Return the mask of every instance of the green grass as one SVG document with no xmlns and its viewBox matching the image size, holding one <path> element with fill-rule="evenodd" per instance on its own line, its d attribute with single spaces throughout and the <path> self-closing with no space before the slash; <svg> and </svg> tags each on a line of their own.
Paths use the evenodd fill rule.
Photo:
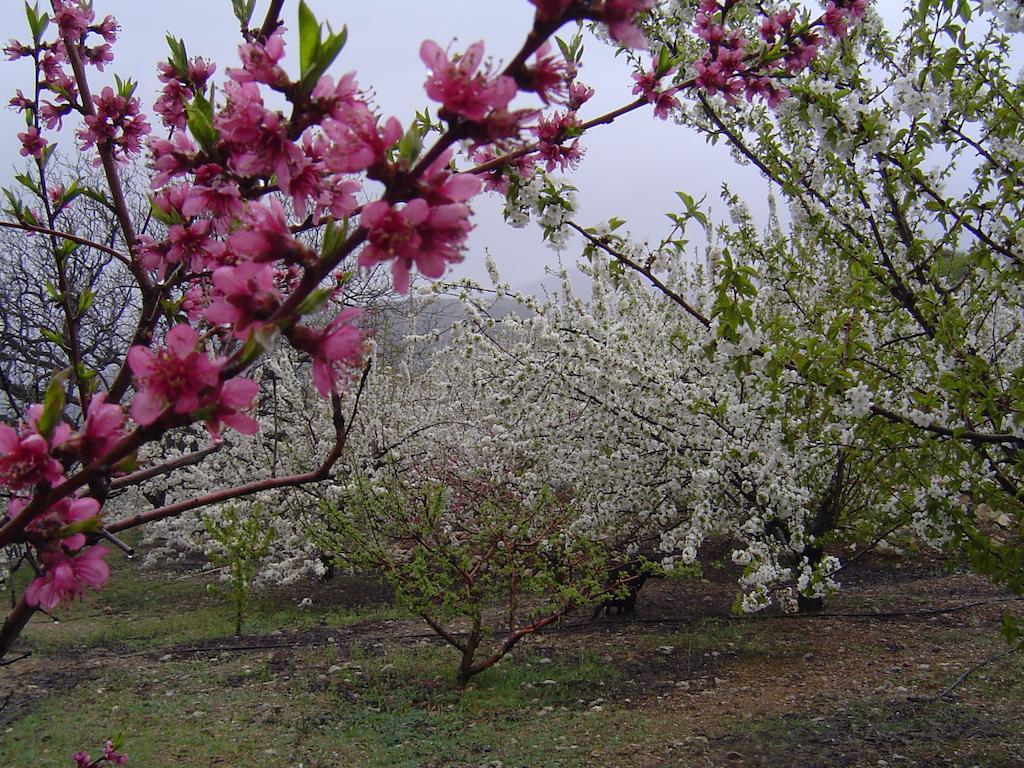
<svg viewBox="0 0 1024 768">
<path fill-rule="evenodd" d="M 796 707 L 783 712 L 716 710 L 730 686 L 731 666 L 795 669 L 818 663 L 801 658 L 809 648 L 821 654 L 813 633 L 784 622 L 711 618 L 652 632 L 624 624 L 596 623 L 592 634 L 555 632 L 528 640 L 461 691 L 452 684 L 458 655 L 442 643 L 402 636 L 427 631 L 419 624 L 379 625 L 338 633 L 334 643 L 263 650 L 162 653 L 171 646 L 195 646 L 233 634 L 233 608 L 197 577 L 174 579 L 130 567 L 116 570 L 110 585 L 85 605 L 75 606 L 59 625 L 37 617 L 25 632 L 36 669 L 5 714 L 10 723 L 0 729 L 0 763 L 15 768 L 68 767 L 71 753 L 83 748 L 95 753 L 107 737 L 122 733 L 132 765 L 141 768 L 193 766 L 408 768 L 415 766 L 584 766 L 725 765 L 736 750 L 752 765 L 874 765 L 897 754 L 908 758 L 896 764 L 994 768 L 1019 764 L 1023 728 L 1024 654 L 981 670 L 958 691 L 956 700 L 929 705 L 911 704 L 904 698 L 832 699 L 819 711 Z M 344 608 L 330 605 L 325 601 L 305 609 L 278 595 L 255 596 L 244 629 L 251 636 L 294 631 L 412 618 L 395 607 Z M 890 630 L 883 627 L 858 647 L 883 664 L 891 661 Z M 931 628 L 926 647 L 955 647 L 964 640 L 962 627 Z M 697 741 L 690 741 L 693 711 L 716 713 Z M 981 659 L 998 649 L 995 635 L 976 637 L 971 653 Z M 912 664 L 898 679 L 913 690 L 929 676 Z M 333 600 L 350 593 L 331 587 Z M 763 696 L 773 696 L 769 674 Z M 950 667 L 946 684 L 960 672 Z"/>
<path fill-rule="evenodd" d="M 115 569 L 108 585 L 83 602 L 57 612 L 59 623 L 40 615 L 35 616 L 21 637 L 25 647 L 42 654 L 55 654 L 101 647 L 121 650 L 142 651 L 233 636 L 235 629 L 233 607 L 220 594 L 216 585 L 210 589 L 210 576 L 169 577 L 134 568 Z M 333 606 L 302 608 L 293 603 L 262 596 L 256 592 L 245 615 L 243 634 L 269 634 L 277 630 L 306 630 L 318 627 L 342 627 L 369 621 L 410 618 L 408 613 L 396 607 L 385 605 L 369 607 L 345 608 Z"/>
<path fill-rule="evenodd" d="M 756 756 L 766 765 L 802 764 L 800 755 L 812 754 L 821 765 L 876 765 L 878 760 L 899 761 L 888 764 L 993 768 L 1018 768 L 1022 746 L 1020 713 L 993 712 L 965 703 L 945 701 L 925 703 L 872 698 L 845 703 L 841 711 L 823 710 L 817 713 L 798 716 L 784 715 L 745 722 L 741 730 L 728 731 L 720 737 L 733 750 L 748 757 Z"/>
<path fill-rule="evenodd" d="M 13 768 L 66 766 L 73 751 L 97 745 L 108 735 L 122 733 L 132 765 L 159 768 L 186 765 L 268 766 L 316 765 L 377 766 L 471 765 L 499 758 L 507 764 L 588 765 L 587 752 L 577 741 L 583 726 L 601 735 L 603 749 L 629 734 L 621 713 L 590 711 L 590 703 L 615 685 L 618 672 L 591 654 L 546 665 L 530 654 L 501 663 L 462 692 L 451 686 L 452 655 L 440 646 L 422 646 L 381 654 L 381 649 L 355 647 L 353 655 L 331 648 L 303 657 L 299 668 L 292 667 L 297 655 L 289 654 L 289 669 L 272 674 L 264 661 L 250 657 L 141 664 L 137 668 L 103 673 L 60 695 L 51 696 L 0 736 L 0 750 Z M 343 668 L 328 675 L 326 671 L 335 663 Z"/>
</svg>

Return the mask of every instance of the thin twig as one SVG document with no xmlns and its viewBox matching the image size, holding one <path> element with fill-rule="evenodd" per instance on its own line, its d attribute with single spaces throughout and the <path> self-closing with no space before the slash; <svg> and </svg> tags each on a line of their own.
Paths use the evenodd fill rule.
<svg viewBox="0 0 1024 768">
<path fill-rule="evenodd" d="M 980 661 L 966 670 L 958 676 L 956 680 L 940 693 L 929 697 L 912 696 L 908 697 L 909 702 L 930 703 L 949 697 L 953 691 L 963 683 L 972 675 L 980 669 L 998 660 L 1024 649 L 1024 641 L 1016 645 L 998 652 Z"/>
</svg>

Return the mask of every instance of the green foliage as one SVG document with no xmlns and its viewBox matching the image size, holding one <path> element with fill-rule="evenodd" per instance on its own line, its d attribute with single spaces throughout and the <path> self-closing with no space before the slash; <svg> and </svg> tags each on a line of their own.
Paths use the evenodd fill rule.
<svg viewBox="0 0 1024 768">
<path fill-rule="evenodd" d="M 269 553 L 275 534 L 270 513 L 259 503 L 247 504 L 244 511 L 235 505 L 227 505 L 216 513 L 202 516 L 205 530 L 217 548 L 206 556 L 214 566 L 227 569 L 228 588 L 223 592 L 235 609 L 235 635 L 241 634 L 244 615 L 249 603 L 250 595 L 259 562 Z"/>
<path fill-rule="evenodd" d="M 335 34 L 328 23 L 326 37 L 324 33 L 324 25 L 318 22 L 304 0 L 300 0 L 299 7 L 300 75 L 300 85 L 306 91 L 311 90 L 337 57 L 347 41 L 347 27 L 343 26 L 340 32 Z"/>
<path fill-rule="evenodd" d="M 396 600 L 407 609 L 425 617 L 435 631 L 453 633 L 452 623 L 468 622 L 471 630 L 462 650 L 464 671 L 474 664 L 476 648 L 491 629 L 485 615 L 491 608 L 499 613 L 501 629 L 495 641 L 497 658 L 507 652 L 536 622 L 549 620 L 606 592 L 608 548 L 571 533 L 574 505 L 547 487 L 525 497 L 481 472 L 448 475 L 443 479 L 418 479 L 408 473 L 389 471 L 375 477 L 356 477 L 342 503 L 321 502 L 324 522 L 309 532 L 325 549 L 351 568 L 382 575 L 395 590 Z"/>
</svg>

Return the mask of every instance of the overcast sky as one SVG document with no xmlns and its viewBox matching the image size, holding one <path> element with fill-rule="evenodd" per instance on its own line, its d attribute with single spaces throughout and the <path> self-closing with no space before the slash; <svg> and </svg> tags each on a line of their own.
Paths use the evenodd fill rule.
<svg viewBox="0 0 1024 768">
<path fill-rule="evenodd" d="M 724 148 L 710 147 L 686 129 L 654 119 L 650 111 L 641 110 L 590 132 L 583 140 L 588 151 L 572 182 L 579 188 L 580 222 L 593 225 L 616 215 L 629 221 L 629 228 L 640 237 L 659 238 L 666 229 L 665 213 L 676 208 L 675 189 L 716 200 L 723 179 L 746 193 L 753 211 L 763 210 L 767 187 L 754 170 L 737 167 Z M 434 39 L 444 48 L 455 39 L 454 51 L 484 39 L 488 54 L 505 61 L 517 51 L 531 24 L 534 7 L 525 0 L 447 0 L 441 4 L 411 0 L 377 0 L 368 4 L 307 0 L 319 19 L 329 21 L 336 29 L 348 24 L 349 42 L 330 72 L 336 76 L 355 69 L 361 87 L 371 87 L 384 116 L 395 115 L 406 127 L 417 108 L 436 107 L 423 92 L 425 69 L 417 53 L 423 39 Z M 123 26 L 114 64 L 106 70 L 137 79 L 144 107 L 148 112 L 158 89 L 154 64 L 167 56 L 165 33 L 186 39 L 189 53 L 213 59 L 218 65 L 217 78 L 237 62 L 238 26 L 232 14 L 230 0 L 181 0 L 160 4 L 130 0 L 94 0 L 97 17 L 112 12 Z M 555 264 L 557 256 L 541 243 L 539 229 L 515 230 L 502 223 L 500 200 L 492 195 L 474 199 L 476 229 L 470 239 L 465 262 L 452 273 L 486 280 L 482 257 L 486 248 L 495 256 L 502 274 L 517 286 L 542 278 L 546 267 Z M 595 88 L 596 95 L 581 113 L 585 120 L 633 99 L 628 64 L 597 40 L 588 40 L 580 79 Z M 24 125 L 11 110 L 2 110 L 0 126 L 7 150 L 0 155 L 0 183 L 8 184 L 15 169 L 23 166 L 14 135 Z M 0 65 L 0 92 L 5 103 L 17 88 L 31 88 L 31 65 L 25 60 Z M 6 15 L 4 37 L 28 38 L 21 13 Z M 297 2 L 288 1 L 284 15 L 287 25 L 294 31 Z M 287 37 L 293 75 L 297 45 L 291 32 Z M 66 130 L 59 142 L 67 150 L 73 146 L 73 134 Z M 576 259 L 578 248 L 572 247 L 565 254 L 570 263 Z M 267 1 L 259 0 L 256 15 L 259 19 Z M 22 5 L 5 0 L 9 11 Z"/>
</svg>

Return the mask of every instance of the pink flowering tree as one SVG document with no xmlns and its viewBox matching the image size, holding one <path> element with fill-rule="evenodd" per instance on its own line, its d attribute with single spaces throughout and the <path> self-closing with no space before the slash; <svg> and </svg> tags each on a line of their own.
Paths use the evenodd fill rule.
<svg viewBox="0 0 1024 768">
<path fill-rule="evenodd" d="M 183 41 L 170 39 L 170 56 L 158 66 L 163 89 L 148 118 L 130 79 L 94 88 L 94 73 L 111 66 L 119 25 L 81 0 L 52 0 L 47 10 L 27 5 L 28 35 L 7 44 L 8 58 L 32 60 L 35 80 L 10 102 L 26 119 L 18 140 L 29 167 L 18 190 L 10 190 L 4 225 L 46 239 L 57 279 L 51 291 L 63 322 L 53 332 L 63 359 L 42 400 L 0 426 L 0 483 L 10 496 L 0 530 L 0 547 L 20 546 L 36 575 L 0 630 L 0 654 L 6 653 L 35 610 L 52 611 L 106 582 L 110 567 L 105 559 L 119 532 L 229 499 L 326 480 L 342 454 L 358 404 L 367 345 L 359 307 L 343 305 L 351 272 L 385 265 L 398 292 L 406 292 L 413 271 L 432 279 L 463 258 L 473 199 L 483 188 L 514 189 L 539 166 L 566 169 L 579 162 L 583 132 L 650 104 L 660 117 L 682 93 L 720 92 L 773 103 L 786 95 L 778 80 L 807 66 L 828 34 L 837 34 L 836 14 L 851 23 L 859 14 L 859 3 L 836 2 L 821 20 L 767 18 L 780 30 L 753 43 L 727 27 L 731 2 L 703 2 L 702 13 L 718 17 L 704 38 L 708 51 L 692 63 L 684 53 L 660 52 L 652 76 L 638 80 L 636 97 L 610 113 L 586 119 L 580 113 L 592 90 L 577 81 L 579 46 L 560 42 L 557 56 L 548 42 L 567 24 L 592 22 L 623 47 L 644 47 L 643 19 L 655 0 L 532 0 L 536 15 L 519 51 L 500 69 L 484 62 L 482 42 L 455 53 L 427 40 L 421 47 L 427 97 L 438 103 L 438 125 L 422 119 L 407 125 L 378 113 L 354 74 L 327 75 L 346 39 L 298 3 L 299 71 L 284 70 L 283 0 L 272 0 L 260 22 L 253 3 L 233 3 L 242 31 L 238 65 L 224 68 L 189 54 Z M 168 469 L 142 460 L 145 447 L 191 425 L 203 425 L 215 441 L 228 429 L 248 434 L 259 428 L 251 413 L 258 389 L 248 372 L 274 344 L 287 344 L 310 360 L 314 387 L 332 405 L 334 441 L 317 466 L 295 474 L 267 476 L 114 519 L 104 513 L 111 486 L 127 487 Z M 75 260 L 89 251 L 107 253 L 130 275 L 138 312 L 121 357 L 101 370 L 91 367 L 81 339 L 94 298 L 67 279 Z M 77 195 L 53 189 L 50 171 L 63 130 L 100 171 L 104 188 L 88 191 L 118 225 L 110 240 L 98 243 L 89 230 L 68 231 L 63 215 Z M 132 214 L 123 178 L 126 166 L 144 157 L 150 170 L 151 208 L 142 226 Z M 660 79 L 692 64 L 696 73 L 662 88 Z M 304 235 L 317 233 L 315 248 Z"/>
</svg>

